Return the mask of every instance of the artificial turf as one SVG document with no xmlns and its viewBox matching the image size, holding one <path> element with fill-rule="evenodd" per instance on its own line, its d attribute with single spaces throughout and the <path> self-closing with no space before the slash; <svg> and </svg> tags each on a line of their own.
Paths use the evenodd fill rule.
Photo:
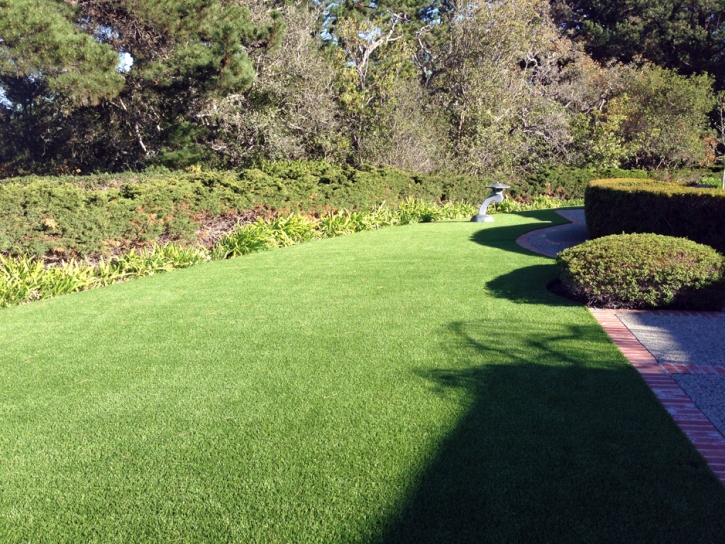
<svg viewBox="0 0 725 544">
<path fill-rule="evenodd" d="M 497 216 L 494 224 L 444 222 L 383 229 L 243 257 L 0 311 L 0 542 L 722 542 L 725 534 L 725 489 L 585 308 L 556 297 L 544 288 L 555 272 L 552 260 L 530 254 L 514 244 L 518 234 L 562 219 L 549 211 Z"/>
</svg>

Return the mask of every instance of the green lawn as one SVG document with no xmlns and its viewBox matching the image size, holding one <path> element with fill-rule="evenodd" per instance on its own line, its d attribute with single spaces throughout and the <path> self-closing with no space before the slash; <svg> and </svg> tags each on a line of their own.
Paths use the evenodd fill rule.
<svg viewBox="0 0 725 544">
<path fill-rule="evenodd" d="M 722 542 L 725 534 L 725 490 L 639 377 L 584 308 L 555 297 L 544 288 L 555 273 L 553 261 L 533 255 L 514 245 L 517 235 L 561 219 L 551 211 L 497 216 L 494 224 L 447 222 L 390 228 L 265 252 L 0 311 L 0 542 L 412 542 Z"/>
</svg>

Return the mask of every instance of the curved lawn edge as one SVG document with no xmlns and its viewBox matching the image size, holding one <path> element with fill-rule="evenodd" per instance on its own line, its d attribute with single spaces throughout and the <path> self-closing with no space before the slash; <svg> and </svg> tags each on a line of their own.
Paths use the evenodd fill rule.
<svg viewBox="0 0 725 544">
<path fill-rule="evenodd" d="M 316 239 L 336 237 L 385 227 L 468 217 L 475 213 L 475 208 L 469 204 L 452 202 L 440 205 L 410 198 L 403 202 L 395 210 L 382 206 L 369 211 L 341 211 L 316 217 L 301 213 L 294 213 L 237 225 L 228 233 L 220 238 L 211 249 L 200 246 L 183 247 L 173 243 L 161 245 L 155 243 L 149 248 L 131 251 L 117 257 L 103 258 L 92 264 L 75 260 L 46 266 L 42 260 L 27 256 L 16 258 L 0 255 L 0 308 L 87 290 L 187 267 L 214 260 L 220 260 L 281 247 L 287 247 Z"/>
</svg>

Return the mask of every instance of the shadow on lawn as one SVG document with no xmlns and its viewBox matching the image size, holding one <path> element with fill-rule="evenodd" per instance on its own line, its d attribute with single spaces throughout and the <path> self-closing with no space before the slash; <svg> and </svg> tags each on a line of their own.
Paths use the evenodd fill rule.
<svg viewBox="0 0 725 544">
<path fill-rule="evenodd" d="M 398 513 L 390 518 L 381 541 L 387 543 L 544 542 L 720 542 L 725 528 L 725 491 L 632 368 L 623 362 L 612 364 L 614 349 L 605 346 L 606 339 L 599 325 L 547 325 L 523 323 L 513 332 L 503 320 L 452 323 L 447 331 L 448 343 L 463 354 L 460 366 L 448 369 L 430 368 L 415 371 L 443 396 L 453 390 L 464 390 L 470 402 L 467 413 L 442 444 Z M 537 361 L 526 359 L 536 353 Z"/>
<path fill-rule="evenodd" d="M 487 294 L 499 298 L 503 298 L 519 304 L 544 304 L 548 306 L 571 306 L 580 304 L 554 294 L 546 289 L 547 284 L 557 277 L 556 264 L 542 264 L 519 268 L 501 275 L 486 283 Z"/>
<path fill-rule="evenodd" d="M 569 306 L 579 304 L 551 293 L 546 288 L 547 284 L 558 276 L 554 260 L 547 259 L 547 263 L 517 268 L 486 283 L 486 287 L 489 294 L 497 298 L 504 298 L 516 303 L 531 304 L 545 304 L 551 306 Z M 531 223 L 522 225 L 498 227 L 494 224 L 476 232 L 471 237 L 472 241 L 481 245 L 532 256 L 538 256 L 516 244 L 515 239 L 533 229 Z M 565 219 L 551 210 L 541 210 L 537 211 L 523 212 L 516 214 L 526 217 L 531 217 L 543 222 L 540 228 L 544 228 L 558 224 L 568 224 Z"/>
<path fill-rule="evenodd" d="M 471 241 L 484 246 L 527 255 L 532 256 L 537 255 L 523 248 L 516 243 L 516 239 L 520 236 L 528 232 L 557 225 L 570 223 L 567 220 L 552 210 L 536 210 L 538 211 L 518 212 L 514 215 L 535 219 L 541 222 L 537 224 L 528 223 L 519 225 L 507 226 L 499 226 L 495 223 L 484 223 L 482 228 L 474 233 L 471 237 Z"/>
</svg>

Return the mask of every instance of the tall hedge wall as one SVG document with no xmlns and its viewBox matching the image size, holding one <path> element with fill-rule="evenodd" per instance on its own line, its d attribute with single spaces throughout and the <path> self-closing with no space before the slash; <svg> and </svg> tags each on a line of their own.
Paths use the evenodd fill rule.
<svg viewBox="0 0 725 544">
<path fill-rule="evenodd" d="M 672 236 L 684 237 L 699 243 L 707 244 L 721 252 L 725 252 L 725 190 L 691 188 L 676 183 L 626 179 L 606 179 L 590 182 L 585 193 L 585 208 L 586 220 L 590 235 L 594 238 L 612 234 L 631 233 L 653 233 Z"/>
</svg>

